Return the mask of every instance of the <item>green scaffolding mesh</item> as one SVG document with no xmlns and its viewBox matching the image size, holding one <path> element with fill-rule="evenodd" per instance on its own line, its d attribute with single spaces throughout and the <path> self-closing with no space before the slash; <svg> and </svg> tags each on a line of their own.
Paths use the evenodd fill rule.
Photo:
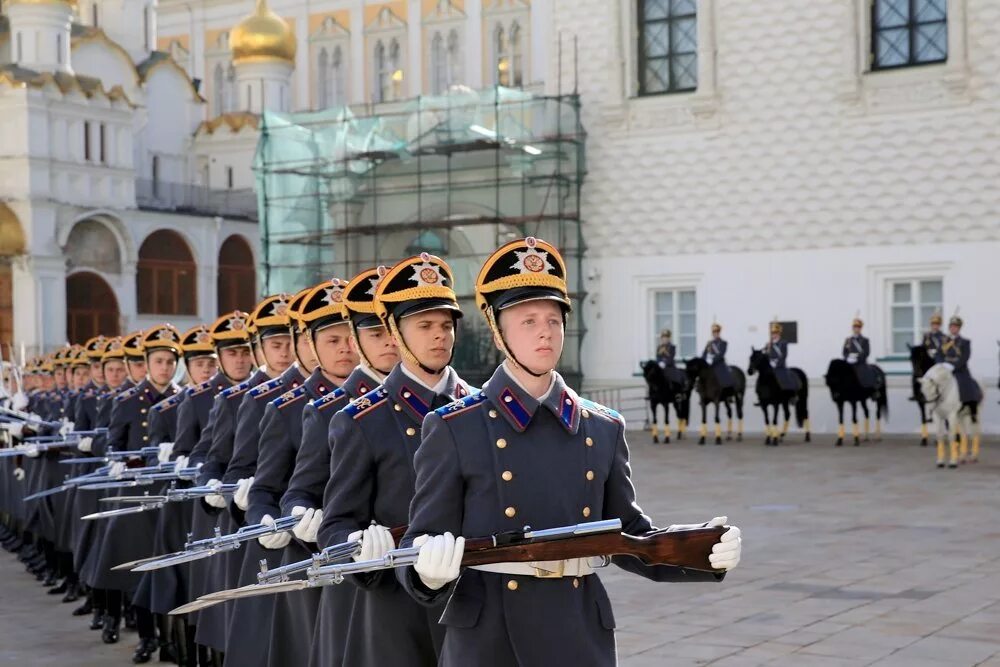
<svg viewBox="0 0 1000 667">
<path fill-rule="evenodd" d="M 264 113 L 255 160 L 262 252 L 260 284 L 267 293 L 290 291 L 334 277 L 349 278 L 363 269 L 427 251 L 445 258 L 455 273 L 457 294 L 467 315 L 461 323 L 454 365 L 468 380 L 481 381 L 500 359 L 482 317 L 474 312 L 474 280 L 485 258 L 504 241 L 530 234 L 554 243 L 564 253 L 575 306 L 568 328 L 562 371 L 571 381 L 581 381 L 579 362 L 584 298 L 581 264 L 585 250 L 580 227 L 580 193 L 585 171 L 585 134 L 580 122 L 579 101 L 576 95 L 544 96 L 502 87 L 478 91 L 456 86 L 442 96 L 426 96 L 365 111 L 344 107 L 306 113 Z"/>
</svg>

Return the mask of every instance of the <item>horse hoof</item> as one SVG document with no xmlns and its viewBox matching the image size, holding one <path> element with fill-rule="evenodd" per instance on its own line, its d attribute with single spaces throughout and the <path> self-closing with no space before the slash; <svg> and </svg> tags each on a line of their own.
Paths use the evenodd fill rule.
<svg viewBox="0 0 1000 667">
<path fill-rule="evenodd" d="M 732 441 L 733 438 L 732 435 L 727 435 L 726 437 L 726 441 Z"/>
<path fill-rule="evenodd" d="M 742 442 L 743 439 L 742 434 L 738 434 L 736 437 L 737 442 Z"/>
<path fill-rule="evenodd" d="M 811 442 L 811 434 L 807 432 L 805 435 L 805 442 Z"/>
<path fill-rule="evenodd" d="M 663 439 L 664 444 L 669 444 L 671 441 L 669 437 L 664 437 L 664 441 Z"/>
<path fill-rule="evenodd" d="M 765 446 L 767 446 L 771 445 L 771 439 L 768 435 L 765 440 Z"/>
<path fill-rule="evenodd" d="M 949 462 L 948 467 L 948 468 L 953 469 L 957 469 L 958 466 L 957 463 L 953 462 Z"/>
<path fill-rule="evenodd" d="M 704 445 L 706 441 L 705 438 L 706 437 L 700 437 L 698 443 L 700 445 Z"/>
<path fill-rule="evenodd" d="M 920 445 L 921 447 L 925 447 L 928 445 L 928 441 L 927 438 L 923 438 L 921 441 Z"/>
<path fill-rule="evenodd" d="M 836 448 L 837 447 L 841 447 L 843 444 L 843 440 L 842 438 L 838 438 L 835 443 Z"/>
<path fill-rule="evenodd" d="M 943 468 L 945 467 L 945 463 L 942 461 L 940 461 L 936 463 L 937 468 Z"/>
<path fill-rule="evenodd" d="M 654 436 L 653 438 L 653 442 L 654 444 L 658 444 L 659 442 L 659 440 L 657 436 Z"/>
<path fill-rule="evenodd" d="M 722 439 L 717 437 L 715 440 L 715 445 L 721 445 L 722 443 Z"/>
<path fill-rule="evenodd" d="M 853 443 L 855 447 L 859 447 L 860 446 L 860 442 L 858 438 L 855 438 Z"/>
</svg>

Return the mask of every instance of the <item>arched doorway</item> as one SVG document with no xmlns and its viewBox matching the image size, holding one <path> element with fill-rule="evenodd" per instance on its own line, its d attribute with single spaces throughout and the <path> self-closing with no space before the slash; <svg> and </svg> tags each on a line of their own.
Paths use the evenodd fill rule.
<svg viewBox="0 0 1000 667">
<path fill-rule="evenodd" d="M 140 246 L 137 273 L 137 298 L 138 312 L 144 314 L 195 315 L 197 311 L 197 271 L 191 251 L 184 239 L 176 232 L 168 230 L 158 230 L 147 237 Z"/>
<path fill-rule="evenodd" d="M 13 343 L 13 321 L 14 317 L 13 300 L 13 279 L 11 263 L 12 258 L 25 253 L 26 243 L 21 224 L 15 213 L 5 204 L 0 201 L 0 343 L 5 348 L 9 348 Z"/>
<path fill-rule="evenodd" d="M 238 309 L 247 311 L 252 310 L 257 300 L 256 287 L 256 270 L 250 245 L 240 236 L 234 235 L 227 238 L 220 248 L 218 260 L 217 295 L 219 312 L 224 313 Z"/>
<path fill-rule="evenodd" d="M 97 274 L 87 271 L 81 271 L 68 276 L 66 280 L 67 320 L 67 340 L 72 343 L 83 343 L 90 338 L 99 335 L 112 336 L 120 334 L 120 316 L 117 301 L 113 291 L 106 281 Z"/>
</svg>

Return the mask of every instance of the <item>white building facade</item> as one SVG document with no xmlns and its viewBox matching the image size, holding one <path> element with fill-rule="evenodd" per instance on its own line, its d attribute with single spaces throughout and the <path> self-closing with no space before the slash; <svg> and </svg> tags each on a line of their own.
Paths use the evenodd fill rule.
<svg viewBox="0 0 1000 667">
<path fill-rule="evenodd" d="M 796 323 L 797 343 L 790 345 L 789 364 L 803 368 L 811 379 L 814 430 L 834 430 L 836 423 L 822 377 L 831 358 L 838 356 L 854 315 L 862 317 L 878 364 L 891 373 L 892 430 L 913 432 L 918 424 L 910 395 L 906 343 L 917 341 L 937 308 L 948 318 L 958 309 L 972 344 L 971 372 L 988 388 L 983 417 L 987 430 L 1000 429 L 995 393 L 1000 314 L 992 288 L 1000 276 L 1000 66 L 1000 4 L 989 0 L 754 0 L 560 0 L 555 3 L 553 31 L 578 38 L 580 59 L 563 63 L 563 81 L 578 67 L 584 122 L 588 132 L 588 175 L 583 194 L 588 276 L 583 360 L 589 384 L 606 386 L 625 382 L 654 351 L 659 330 L 670 327 L 683 357 L 701 353 L 714 319 L 722 324 L 731 363 L 746 368 L 751 346 L 763 346 L 771 318 Z"/>
</svg>

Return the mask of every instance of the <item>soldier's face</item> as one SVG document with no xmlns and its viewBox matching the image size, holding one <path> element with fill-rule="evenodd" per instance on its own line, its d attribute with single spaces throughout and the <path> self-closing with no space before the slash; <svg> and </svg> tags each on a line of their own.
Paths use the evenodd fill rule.
<svg viewBox="0 0 1000 667">
<path fill-rule="evenodd" d="M 262 355 L 267 366 L 271 370 L 280 374 L 289 368 L 294 361 L 292 347 L 291 334 L 285 334 L 266 337 L 261 343 Z"/>
<path fill-rule="evenodd" d="M 90 379 L 99 386 L 105 384 L 103 365 L 99 362 L 90 363 Z"/>
<path fill-rule="evenodd" d="M 112 360 L 104 363 L 103 376 L 107 385 L 113 389 L 120 387 L 126 381 L 127 370 L 124 362 L 117 360 Z"/>
<path fill-rule="evenodd" d="M 339 324 L 323 328 L 314 334 L 313 339 L 316 355 L 323 372 L 330 378 L 345 379 L 358 364 L 358 355 L 350 342 L 350 332 L 348 324 Z"/>
<path fill-rule="evenodd" d="M 553 369 L 557 366 L 564 344 L 564 327 L 561 307 L 555 302 L 550 300 L 535 300 L 512 306 L 501 311 L 499 324 L 504 340 L 516 359 L 535 372 L 545 372 Z"/>
<path fill-rule="evenodd" d="M 200 384 L 209 380 L 217 372 L 218 366 L 218 360 L 213 356 L 201 356 L 187 361 L 187 370 L 193 384 Z"/>
<path fill-rule="evenodd" d="M 856 336 L 861 334 L 862 328 L 859 326 L 854 326 L 853 328 L 853 332 Z"/>
<path fill-rule="evenodd" d="M 931 323 L 930 326 L 930 330 L 932 333 L 936 333 L 940 331 L 940 324 L 936 323 Z"/>
<path fill-rule="evenodd" d="M 61 368 L 55 368 L 53 374 L 54 382 L 56 387 L 59 389 L 64 389 L 66 386 L 66 380 L 65 369 Z"/>
<path fill-rule="evenodd" d="M 82 389 L 87 383 L 90 377 L 90 372 L 88 367 L 84 366 L 75 366 L 72 371 L 72 388 L 78 390 Z"/>
<path fill-rule="evenodd" d="M 295 345 L 297 358 L 306 373 L 310 373 L 317 367 L 318 361 L 310 343 L 308 335 L 304 333 L 301 333 L 295 337 Z"/>
<path fill-rule="evenodd" d="M 154 350 L 147 355 L 147 375 L 152 383 L 161 387 L 167 385 L 172 379 L 176 371 L 177 359 L 173 352 L 165 350 Z"/>
<path fill-rule="evenodd" d="M 54 376 L 46 374 L 42 376 L 41 381 L 41 386 L 44 391 L 51 391 L 55 386 Z"/>
<path fill-rule="evenodd" d="M 374 369 L 384 374 L 388 374 L 399 361 L 399 352 L 395 341 L 386 329 L 381 326 L 361 329 L 357 330 L 357 342 L 368 361 L 373 365 Z"/>
<path fill-rule="evenodd" d="M 437 370 L 444 368 L 450 361 L 455 340 L 455 326 L 451 310 L 438 309 L 415 314 L 402 319 L 399 324 L 399 329 L 405 343 L 417 359 L 426 367 Z"/>
<path fill-rule="evenodd" d="M 960 331 L 960 327 L 956 325 L 952 324 L 953 325 L 949 325 L 949 332 L 951 336 L 956 336 L 958 335 Z"/>
<path fill-rule="evenodd" d="M 146 377 L 146 364 L 145 360 L 134 360 L 130 359 L 126 361 L 129 378 L 134 382 L 139 383 Z"/>
<path fill-rule="evenodd" d="M 222 348 L 219 352 L 219 362 L 227 377 L 238 382 L 239 382 L 249 377 L 254 361 L 253 356 L 249 346 L 239 346 Z"/>
</svg>

